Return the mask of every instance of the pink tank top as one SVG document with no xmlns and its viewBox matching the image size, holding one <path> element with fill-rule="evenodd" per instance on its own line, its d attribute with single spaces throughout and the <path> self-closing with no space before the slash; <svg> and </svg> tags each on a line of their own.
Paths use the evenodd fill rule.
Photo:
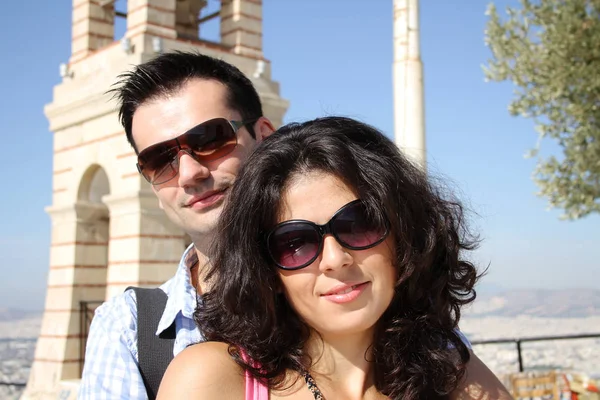
<svg viewBox="0 0 600 400">
<path fill-rule="evenodd" d="M 269 400 L 269 388 L 262 382 L 253 377 L 247 370 L 245 373 L 245 400 Z"/>
<path fill-rule="evenodd" d="M 245 400 L 269 400 L 269 388 L 262 382 L 253 377 L 246 369 L 245 374 Z M 241 353 L 242 358 L 246 361 L 248 361 L 248 357 L 245 351 L 242 350 Z M 251 362 L 254 364 L 256 362 Z"/>
</svg>

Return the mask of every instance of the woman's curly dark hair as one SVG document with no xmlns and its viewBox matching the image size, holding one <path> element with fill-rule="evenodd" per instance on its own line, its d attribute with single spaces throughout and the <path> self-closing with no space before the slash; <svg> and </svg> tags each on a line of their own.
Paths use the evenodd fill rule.
<svg viewBox="0 0 600 400">
<path fill-rule="evenodd" d="M 288 370 L 301 371 L 310 369 L 312 361 L 304 349 L 312 330 L 298 316 L 281 293 L 277 269 L 265 253 L 264 234 L 277 223 L 284 190 L 292 178 L 314 171 L 334 174 L 355 190 L 374 218 L 389 220 L 395 242 L 398 277 L 393 300 L 379 321 L 369 357 L 373 363 L 376 389 L 393 399 L 428 399 L 445 398 L 457 387 L 469 360 L 469 351 L 456 332 L 461 307 L 475 299 L 474 285 L 479 277 L 473 264 L 463 258 L 462 251 L 476 248 L 477 240 L 467 232 L 462 206 L 433 185 L 422 170 L 407 160 L 393 142 L 373 127 L 348 118 L 328 117 L 284 126 L 260 144 L 241 169 L 223 210 L 210 256 L 211 265 L 207 278 L 211 286 L 196 309 L 195 319 L 207 340 L 230 343 L 230 352 L 239 364 L 259 379 L 265 379 L 271 387 L 282 387 Z M 245 361 L 237 349 L 243 349 L 261 368 Z"/>
</svg>

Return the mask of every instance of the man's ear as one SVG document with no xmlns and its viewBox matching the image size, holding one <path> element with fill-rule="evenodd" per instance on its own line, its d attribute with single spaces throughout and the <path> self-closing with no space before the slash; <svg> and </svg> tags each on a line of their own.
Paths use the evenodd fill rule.
<svg viewBox="0 0 600 400">
<path fill-rule="evenodd" d="M 260 142 L 265 139 L 272 134 L 275 130 L 271 121 L 267 118 L 263 116 L 259 118 L 259 120 L 255 123 L 254 127 L 255 137 L 257 142 Z"/>
</svg>

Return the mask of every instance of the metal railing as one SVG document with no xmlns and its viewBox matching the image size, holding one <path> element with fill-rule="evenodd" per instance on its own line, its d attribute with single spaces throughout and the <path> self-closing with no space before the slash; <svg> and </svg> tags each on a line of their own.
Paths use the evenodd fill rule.
<svg viewBox="0 0 600 400">
<path fill-rule="evenodd" d="M 595 334 L 564 335 L 560 336 L 543 336 L 522 338 L 504 339 L 499 339 L 475 341 L 470 342 L 473 346 L 478 345 L 500 344 L 515 343 L 518 356 L 519 372 L 524 372 L 522 350 L 521 344 L 527 342 L 537 342 L 544 341 L 565 340 L 584 339 L 595 338 L 600 338 L 600 333 Z"/>
<path fill-rule="evenodd" d="M 519 372 L 523 372 L 524 370 L 522 351 L 522 343 L 531 342 L 536 342 L 562 340 L 572 340 L 583 339 L 600 338 L 600 332 L 593 334 L 564 335 L 558 336 L 542 336 L 521 338 L 503 339 L 479 340 L 470 341 L 473 346 L 479 345 L 506 344 L 515 343 L 518 358 Z M 80 301 L 80 330 L 81 334 L 80 339 L 80 373 L 82 372 L 85 355 L 85 351 L 89 329 L 96 308 L 104 302 L 102 301 Z M 17 382 L 6 382 L 0 381 L 0 386 L 24 387 L 27 383 Z"/>
<path fill-rule="evenodd" d="M 23 382 L 8 382 L 0 381 L 0 386 L 6 386 L 21 387 L 25 387 L 27 383 Z"/>
<path fill-rule="evenodd" d="M 0 386 L 8 386 L 21 387 L 25 387 L 27 384 L 24 382 L 6 382 L 0 381 Z"/>
<path fill-rule="evenodd" d="M 80 301 L 80 347 L 79 345 L 80 353 L 80 374 L 82 373 L 83 369 L 87 339 L 89 332 L 89 328 L 95 312 L 96 308 L 104 302 L 102 301 Z"/>
</svg>

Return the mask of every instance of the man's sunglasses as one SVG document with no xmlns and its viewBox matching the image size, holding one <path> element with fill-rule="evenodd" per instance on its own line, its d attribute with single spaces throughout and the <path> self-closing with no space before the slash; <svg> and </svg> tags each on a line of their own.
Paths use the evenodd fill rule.
<svg viewBox="0 0 600 400">
<path fill-rule="evenodd" d="M 320 225 L 304 220 L 290 220 L 278 224 L 268 233 L 266 241 L 267 250 L 274 263 L 280 268 L 287 270 L 296 270 L 306 267 L 315 261 L 323 249 L 324 235 L 331 234 L 343 247 L 353 250 L 364 250 L 376 246 L 386 238 L 389 232 L 387 220 L 383 225 L 370 218 L 364 204 L 359 200 L 355 200 L 341 207 L 326 224 Z"/>
<path fill-rule="evenodd" d="M 137 165 L 138 170 L 147 181 L 153 185 L 160 185 L 174 178 L 179 173 L 179 153 L 183 151 L 200 163 L 213 161 L 223 157 L 232 152 L 237 144 L 237 131 L 243 126 L 251 122 L 232 121 L 222 118 L 216 118 L 204 122 L 192 128 L 178 137 L 152 145 L 139 153 Z"/>
</svg>

